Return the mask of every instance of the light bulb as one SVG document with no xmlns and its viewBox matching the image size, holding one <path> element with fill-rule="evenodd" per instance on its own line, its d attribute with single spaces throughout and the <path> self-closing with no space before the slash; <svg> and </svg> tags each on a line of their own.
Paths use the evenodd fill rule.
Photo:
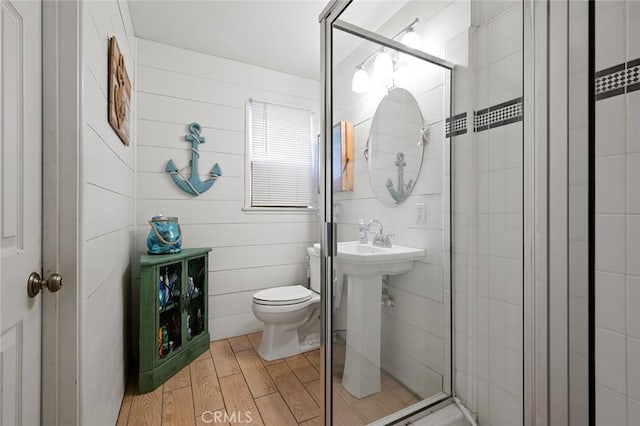
<svg viewBox="0 0 640 426">
<path fill-rule="evenodd" d="M 421 40 L 419 35 L 415 32 L 413 28 L 410 28 L 404 35 L 402 38 L 401 42 L 407 46 L 416 49 L 421 49 Z"/>
<path fill-rule="evenodd" d="M 365 93 L 369 91 L 370 87 L 370 83 L 368 75 L 366 71 L 363 66 L 358 66 L 353 76 L 352 83 L 352 91 L 356 93 Z"/>
<path fill-rule="evenodd" d="M 407 65 L 401 65 L 396 68 L 394 75 L 394 84 L 395 86 L 407 89 L 409 88 L 412 81 L 412 75 L 411 71 Z"/>
<path fill-rule="evenodd" d="M 384 84 L 391 80 L 393 76 L 393 67 L 394 69 L 393 61 L 390 55 L 384 49 L 377 54 L 374 64 L 374 75 L 375 81 L 379 84 Z"/>
<path fill-rule="evenodd" d="M 422 47 L 422 43 L 420 38 L 418 34 L 411 27 L 404 35 L 401 41 L 404 45 L 408 46 L 408 47 L 420 50 Z M 408 64 L 416 61 L 416 58 L 410 55 L 401 52 L 400 57 L 400 61 Z"/>
</svg>

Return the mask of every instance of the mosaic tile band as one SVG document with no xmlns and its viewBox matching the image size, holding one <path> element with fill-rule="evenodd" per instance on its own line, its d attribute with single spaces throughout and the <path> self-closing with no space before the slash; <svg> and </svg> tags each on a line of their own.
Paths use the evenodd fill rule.
<svg viewBox="0 0 640 426">
<path fill-rule="evenodd" d="M 509 101 L 481 110 L 474 112 L 474 132 L 478 132 L 498 127 L 523 120 L 523 98 L 519 97 Z"/>
<path fill-rule="evenodd" d="M 595 77 L 595 95 L 596 101 L 619 95 L 637 90 L 640 90 L 640 58 L 632 61 L 614 66 L 600 71 L 596 72 Z"/>
<path fill-rule="evenodd" d="M 454 116 L 452 120 L 449 118 L 446 119 L 445 129 L 446 137 L 447 138 L 451 137 L 451 127 L 453 127 L 453 136 L 456 136 L 467 133 L 467 113 L 465 112 Z M 453 121 L 453 124 L 450 122 Z"/>
<path fill-rule="evenodd" d="M 517 122 L 523 120 L 523 98 L 519 97 L 503 103 L 502 103 L 480 110 L 473 112 L 473 131 L 478 132 Z M 467 133 L 468 124 L 467 113 L 465 112 L 446 119 L 445 128 L 446 138 Z"/>
</svg>

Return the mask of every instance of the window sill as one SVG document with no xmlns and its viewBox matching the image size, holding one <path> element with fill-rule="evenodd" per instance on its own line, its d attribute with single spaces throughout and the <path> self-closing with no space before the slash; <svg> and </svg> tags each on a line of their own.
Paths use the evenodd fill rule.
<svg viewBox="0 0 640 426">
<path fill-rule="evenodd" d="M 243 207 L 242 210 L 244 213 L 251 214 L 271 214 L 269 213 L 278 214 L 286 213 L 289 214 L 317 214 L 319 210 L 318 208 L 306 208 L 284 207 Z"/>
</svg>

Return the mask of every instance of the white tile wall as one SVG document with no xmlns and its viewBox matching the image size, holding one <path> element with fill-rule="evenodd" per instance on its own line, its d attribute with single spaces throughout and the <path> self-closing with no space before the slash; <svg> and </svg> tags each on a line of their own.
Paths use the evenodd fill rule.
<svg viewBox="0 0 640 426">
<path fill-rule="evenodd" d="M 490 424 L 507 426 L 521 424 L 523 416 L 523 408 L 522 399 L 518 398 L 499 387 L 489 384 L 489 411 L 487 417 L 491 420 L 483 420 L 483 416 L 479 418 L 480 424 Z"/>
<path fill-rule="evenodd" d="M 640 318 L 638 313 L 640 305 L 640 214 L 638 192 L 640 136 L 640 127 L 638 122 L 640 91 L 596 101 L 596 289 L 596 337 L 597 425 L 637 425 L 640 403 L 639 365 L 640 361 Z M 632 0 L 617 2 L 596 1 L 596 71 L 604 69 L 639 58 L 638 39 L 638 25 L 639 11 L 638 2 Z"/>
<path fill-rule="evenodd" d="M 595 65 L 597 71 L 611 67 L 626 61 L 626 43 L 627 39 L 626 26 L 626 2 L 622 1 L 605 10 L 599 11 L 596 16 L 596 54 Z M 600 3 L 605 3 L 601 0 Z"/>
<path fill-rule="evenodd" d="M 522 7 L 511 7 L 504 13 L 497 15 L 496 17 L 488 27 L 489 39 L 489 63 L 493 63 L 498 61 L 522 50 L 522 36 L 523 32 L 522 29 L 523 11 Z"/>
<path fill-rule="evenodd" d="M 598 215 L 596 218 L 597 241 L 596 248 L 596 267 L 598 270 L 623 274 L 626 272 L 626 262 L 625 225 L 626 219 L 624 215 Z"/>
<path fill-rule="evenodd" d="M 596 156 L 599 158 L 611 155 L 624 155 L 626 152 L 626 130 L 625 126 L 626 118 L 626 102 L 624 96 L 616 96 L 605 99 L 596 102 L 596 141 L 607 141 L 604 143 L 596 143 Z M 612 66 L 623 62 L 623 61 L 612 64 Z"/>
<path fill-rule="evenodd" d="M 627 255 L 626 264 L 626 274 L 634 276 L 640 276 L 640 262 L 637 261 L 640 259 L 640 215 L 628 215 L 626 226 L 626 257 Z"/>
<path fill-rule="evenodd" d="M 490 63 L 488 66 L 489 72 L 489 105 L 483 106 L 477 106 L 477 109 L 484 108 L 488 106 L 495 105 L 522 95 L 522 51 L 520 50 L 508 56 Z M 493 52 L 493 45 L 488 51 Z M 495 25 L 491 22 L 490 26 Z"/>
<path fill-rule="evenodd" d="M 636 117 L 640 116 L 640 91 L 636 91 L 626 95 L 627 101 L 627 115 L 630 117 Z M 636 135 L 640 134 L 640 120 L 627 120 L 626 125 L 627 135 Z M 640 138 L 634 137 L 627 138 L 627 149 L 628 153 L 635 153 L 640 152 Z M 634 214 L 638 212 L 634 210 Z"/>
<path fill-rule="evenodd" d="M 213 247 L 209 264 L 210 333 L 213 340 L 261 330 L 262 324 L 254 318 L 251 309 L 252 294 L 258 289 L 307 282 L 306 248 L 319 240 L 317 214 L 301 214 L 244 212 L 245 134 L 245 102 L 251 98 L 305 108 L 315 112 L 316 127 L 318 119 L 318 82 L 311 80 L 141 39 L 138 43 L 139 60 L 138 111 L 139 118 L 137 176 L 136 250 L 139 254 L 145 251 L 145 237 L 148 231 L 147 220 L 158 212 L 179 217 L 183 233 L 184 247 Z M 200 161 L 206 164 L 220 163 L 222 175 L 210 190 L 196 198 L 180 191 L 163 170 L 170 157 L 178 164 L 186 164 L 190 155 L 184 139 L 188 124 L 194 121 L 201 123 L 206 141 L 201 147 Z"/>
<path fill-rule="evenodd" d="M 628 398 L 627 401 L 627 418 L 632 419 L 639 419 L 640 417 L 640 402 L 637 401 L 639 400 Z"/>
<path fill-rule="evenodd" d="M 626 205 L 626 194 L 624 190 L 626 177 L 626 159 L 624 155 L 607 156 L 596 160 L 596 168 L 600 171 L 601 175 L 596 184 L 596 192 L 601 195 L 596 200 L 596 213 L 601 214 L 624 214 Z"/>
<path fill-rule="evenodd" d="M 640 182 L 640 153 L 635 153 L 629 152 L 626 157 L 627 162 L 626 169 L 627 174 L 626 179 L 629 182 Z M 629 185 L 626 192 L 627 208 L 629 214 L 640 214 L 640 193 L 634 185 Z"/>
<path fill-rule="evenodd" d="M 627 391 L 628 397 L 640 401 L 640 339 L 629 337 L 627 337 Z"/>
<path fill-rule="evenodd" d="M 132 270 L 130 266 L 134 249 L 135 169 L 135 107 L 131 123 L 133 144 L 129 147 L 124 146 L 107 121 L 107 45 L 109 36 L 116 36 L 127 67 L 128 73 L 135 90 L 136 72 L 136 43 L 126 0 L 84 1 L 82 7 L 82 56 L 83 76 L 82 111 L 83 125 L 81 217 L 82 225 L 80 299 L 80 349 L 81 354 L 80 375 L 80 424 L 111 425 L 115 423 L 126 384 L 128 357 L 131 339 L 127 331 L 131 326 L 131 314 L 129 308 Z"/>
<path fill-rule="evenodd" d="M 471 17 L 473 25 L 479 26 L 496 19 L 504 12 L 521 3 L 517 0 L 475 0 L 471 2 Z"/>
<path fill-rule="evenodd" d="M 523 407 L 523 322 L 522 201 L 523 197 L 522 174 L 523 154 L 522 121 L 454 139 L 454 203 L 452 207 L 454 214 L 454 286 L 457 294 L 455 309 L 464 311 L 463 324 L 456 322 L 456 329 L 465 337 L 455 350 L 466 349 L 465 365 L 456 364 L 457 370 L 469 378 L 461 397 L 464 403 L 475 412 L 481 425 L 522 425 Z M 522 3 L 501 1 L 471 1 L 472 26 L 468 46 L 473 46 L 468 75 L 472 76 L 472 90 L 466 93 L 467 101 L 455 105 L 456 113 L 462 112 L 459 107 L 468 108 L 468 113 L 522 96 Z"/>
<path fill-rule="evenodd" d="M 624 333 L 626 328 L 626 321 L 625 310 L 618 308 L 625 305 L 626 295 L 626 278 L 624 274 L 618 274 L 601 271 L 596 272 L 596 326 L 606 329 L 619 332 Z"/>
<path fill-rule="evenodd" d="M 596 360 L 597 364 L 596 373 L 596 380 L 599 385 L 624 394 L 626 391 L 626 369 L 620 367 L 626 365 L 626 341 L 625 334 L 601 329 L 597 329 L 596 334 Z"/>
<path fill-rule="evenodd" d="M 627 412 L 626 407 L 627 403 L 625 395 L 611 390 L 603 386 L 597 386 L 596 391 L 596 425 L 617 426 L 625 426 L 633 424 L 633 422 L 627 424 Z"/>
<path fill-rule="evenodd" d="M 634 276 L 627 276 L 627 281 L 626 314 L 627 334 L 636 338 L 640 338 L 640 277 Z"/>
</svg>

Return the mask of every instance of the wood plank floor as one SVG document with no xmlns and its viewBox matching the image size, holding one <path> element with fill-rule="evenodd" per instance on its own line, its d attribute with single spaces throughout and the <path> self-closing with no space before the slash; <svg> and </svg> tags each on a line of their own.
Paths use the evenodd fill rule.
<svg viewBox="0 0 640 426">
<path fill-rule="evenodd" d="M 117 422 L 117 426 L 172 426 L 244 424 L 272 426 L 320 426 L 320 354 L 317 350 L 275 361 L 264 361 L 256 354 L 262 333 L 253 334 L 211 342 L 210 349 L 154 391 L 138 396 L 135 384 L 129 385 L 124 396 Z M 354 398 L 341 384 L 342 365 L 340 358 L 344 353 L 338 345 L 334 354 L 337 360 L 334 370 L 334 425 L 355 426 L 369 423 L 419 401 L 418 397 L 383 371 L 381 392 L 362 399 Z M 231 423 L 223 423 L 225 418 Z"/>
</svg>

